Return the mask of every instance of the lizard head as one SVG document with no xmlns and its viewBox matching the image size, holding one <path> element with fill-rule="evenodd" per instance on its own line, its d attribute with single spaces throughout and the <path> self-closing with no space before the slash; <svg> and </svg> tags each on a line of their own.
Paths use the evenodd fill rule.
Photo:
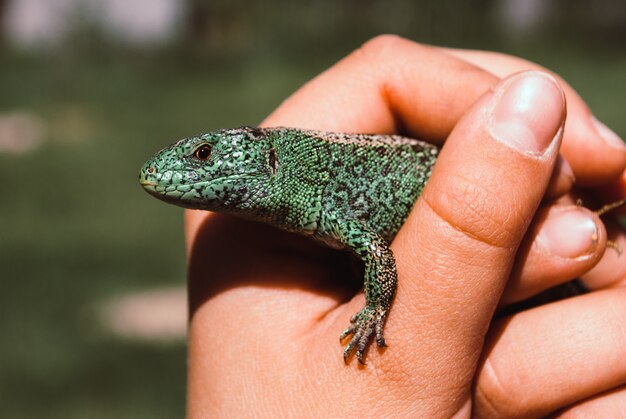
<svg viewBox="0 0 626 419">
<path fill-rule="evenodd" d="M 160 151 L 142 167 L 139 177 L 140 183 L 147 192 L 161 200 L 188 208 L 215 210 L 226 208 L 236 208 L 251 200 L 262 198 L 264 193 L 263 187 L 275 172 L 276 157 L 268 141 L 265 141 L 265 132 L 259 129 L 250 127 L 217 131 L 183 139 Z"/>
</svg>

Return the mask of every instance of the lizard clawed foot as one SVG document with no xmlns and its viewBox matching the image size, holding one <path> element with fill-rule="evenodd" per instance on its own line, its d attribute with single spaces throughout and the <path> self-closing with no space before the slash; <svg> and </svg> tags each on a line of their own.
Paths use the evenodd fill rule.
<svg viewBox="0 0 626 419">
<path fill-rule="evenodd" d="M 381 308 L 376 308 L 367 306 L 350 318 L 351 325 L 344 330 L 340 337 L 340 342 L 350 335 L 352 335 L 350 341 L 345 348 L 343 355 L 345 364 L 352 353 L 356 348 L 356 356 L 359 362 L 364 365 L 364 351 L 372 335 L 375 331 L 376 342 L 379 347 L 385 347 L 386 345 L 383 334 L 384 321 L 388 310 Z"/>
</svg>

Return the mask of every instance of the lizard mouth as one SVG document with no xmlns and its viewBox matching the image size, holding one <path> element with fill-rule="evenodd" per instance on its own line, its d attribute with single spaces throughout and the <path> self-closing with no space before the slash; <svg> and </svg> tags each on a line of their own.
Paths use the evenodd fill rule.
<svg viewBox="0 0 626 419">
<path fill-rule="evenodd" d="M 232 175 L 206 181 L 201 181 L 193 183 L 181 184 L 163 184 L 145 179 L 140 180 L 140 184 L 146 192 L 158 198 L 168 202 L 177 203 L 174 201 L 181 201 L 185 202 L 189 199 L 193 201 L 197 200 L 199 191 L 216 184 L 222 184 L 226 181 L 235 181 L 245 179 L 254 178 L 254 176 L 246 175 Z"/>
</svg>

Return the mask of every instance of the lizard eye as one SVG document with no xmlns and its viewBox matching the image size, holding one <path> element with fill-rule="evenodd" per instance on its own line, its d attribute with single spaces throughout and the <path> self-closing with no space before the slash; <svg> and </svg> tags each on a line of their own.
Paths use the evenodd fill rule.
<svg viewBox="0 0 626 419">
<path fill-rule="evenodd" d="M 202 145 L 195 151 L 194 155 L 197 159 L 202 160 L 207 160 L 210 156 L 211 152 L 211 148 L 207 145 Z"/>
</svg>

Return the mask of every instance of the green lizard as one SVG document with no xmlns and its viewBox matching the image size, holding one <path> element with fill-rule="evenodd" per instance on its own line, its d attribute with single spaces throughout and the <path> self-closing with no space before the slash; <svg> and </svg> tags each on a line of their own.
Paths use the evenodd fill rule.
<svg viewBox="0 0 626 419">
<path fill-rule="evenodd" d="M 341 333 L 341 340 L 352 336 L 344 351 L 344 362 L 356 350 L 356 357 L 362 364 L 366 346 L 374 333 L 377 346 L 385 346 L 383 326 L 396 290 L 397 276 L 395 260 L 389 245 L 404 222 L 430 176 L 438 154 L 438 148 L 425 142 L 394 135 L 341 134 L 288 128 L 243 128 L 223 130 L 184 139 L 162 150 L 144 165 L 140 173 L 140 182 L 147 192 L 162 200 L 187 208 L 224 212 L 267 223 L 282 229 L 310 236 L 332 247 L 349 249 L 364 262 L 365 307 L 350 319 L 351 325 Z M 622 201 L 598 210 L 599 215 L 626 202 Z"/>
<path fill-rule="evenodd" d="M 365 348 L 374 332 L 378 346 L 385 346 L 383 326 L 396 289 L 397 276 L 394 256 L 389 245 L 407 217 L 430 175 L 439 150 L 431 144 L 398 136 L 329 133 L 288 128 L 261 128 L 243 127 L 238 129 L 222 130 L 184 139 L 162 150 L 144 165 L 140 174 L 140 182 L 147 192 L 164 201 L 189 208 L 224 212 L 267 223 L 282 229 L 310 236 L 336 248 L 347 248 L 363 260 L 365 266 L 364 283 L 366 306 L 351 318 L 351 325 L 341 334 L 341 339 L 352 336 L 344 351 L 345 361 L 356 348 L 357 359 L 362 363 Z"/>
</svg>

